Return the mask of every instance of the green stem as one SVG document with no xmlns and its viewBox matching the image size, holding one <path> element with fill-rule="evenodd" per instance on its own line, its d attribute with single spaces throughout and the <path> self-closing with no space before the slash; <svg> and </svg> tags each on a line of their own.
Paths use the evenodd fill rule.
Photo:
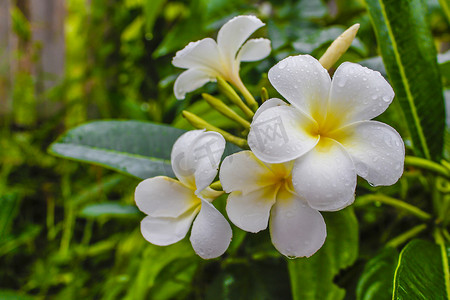
<svg viewBox="0 0 450 300">
<path fill-rule="evenodd" d="M 201 94 L 203 98 L 211 107 L 215 109 L 220 113 L 231 120 L 234 121 L 246 129 L 250 128 L 250 123 L 246 120 L 240 116 L 228 106 L 219 99 L 208 94 L 204 93 Z"/>
<path fill-rule="evenodd" d="M 239 91 L 240 91 L 247 103 L 250 108 L 255 112 L 256 112 L 259 106 L 252 94 L 249 92 L 247 88 L 239 78 L 239 81 L 234 83 L 234 84 Z"/>
<path fill-rule="evenodd" d="M 427 224 L 422 224 L 417 226 L 416 226 L 402 234 L 394 238 L 387 242 L 386 246 L 396 248 L 417 235 L 422 232 L 427 228 Z"/>
<path fill-rule="evenodd" d="M 450 271 L 448 267 L 449 265 L 448 255 L 447 250 L 447 246 L 444 238 L 439 228 L 435 228 L 434 233 L 435 242 L 439 245 L 441 252 L 442 265 L 444 270 L 444 282 L 450 282 Z M 446 284 L 446 292 L 447 296 L 450 296 L 450 284 Z"/>
<path fill-rule="evenodd" d="M 433 217 L 431 215 L 412 205 L 404 202 L 405 201 L 400 200 L 381 194 L 372 194 L 359 197 L 357 202 L 357 206 L 362 206 L 371 202 L 379 202 L 398 208 L 418 217 L 423 220 L 429 220 Z"/>
<path fill-rule="evenodd" d="M 249 149 L 249 147 L 247 143 L 247 140 L 237 137 L 228 132 L 217 127 L 207 122 L 203 119 L 199 117 L 194 114 L 184 110 L 183 112 L 182 110 L 182 116 L 194 127 L 198 129 L 205 129 L 208 131 L 214 131 L 220 133 L 225 139 L 226 140 L 232 143 L 233 143 L 243 149 Z"/>
<path fill-rule="evenodd" d="M 244 103 L 240 97 L 236 92 L 223 78 L 219 77 L 218 76 L 217 81 L 219 90 L 233 103 L 239 108 L 240 108 L 247 117 L 248 119 L 252 119 L 254 114 L 252 110 Z"/>
<path fill-rule="evenodd" d="M 448 169 L 441 165 L 432 161 L 426 159 L 413 156 L 406 156 L 405 159 L 405 165 L 411 166 L 419 168 L 430 171 L 447 178 L 450 178 L 450 173 Z"/>
</svg>

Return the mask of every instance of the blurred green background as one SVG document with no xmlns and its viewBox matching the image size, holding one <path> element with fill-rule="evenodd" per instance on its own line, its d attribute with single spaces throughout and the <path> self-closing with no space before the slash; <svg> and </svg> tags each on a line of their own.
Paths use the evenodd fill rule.
<svg viewBox="0 0 450 300">
<path fill-rule="evenodd" d="M 166 248 L 153 246 L 142 238 L 138 227 L 142 216 L 134 206 L 133 193 L 138 180 L 95 166 L 68 161 L 48 155 L 45 149 L 63 132 L 89 120 L 108 119 L 150 120 L 184 129 L 193 129 L 179 114 L 184 108 L 225 129 L 233 128 L 234 124 L 210 108 L 200 97 L 200 91 L 215 93 L 216 85 L 209 84 L 183 101 L 176 100 L 172 92 L 174 80 L 181 71 L 171 65 L 172 56 L 189 42 L 210 36 L 214 38 L 220 26 L 232 17 L 241 14 L 255 14 L 267 24 L 254 35 L 270 38 L 273 49 L 270 57 L 260 62 L 241 64 L 241 76 L 253 95 L 259 95 L 260 87 L 268 87 L 270 96 L 275 94 L 267 79 L 266 73 L 273 64 L 289 55 L 308 53 L 318 58 L 338 35 L 355 23 L 362 24 L 357 39 L 341 60 L 358 62 L 383 71 L 374 32 L 363 1 L 355 0 L 248 1 L 240 0 L 194 0 L 190 1 L 152 0 L 0 0 L 0 299 L 291 299 L 289 276 L 285 260 L 272 247 L 267 231 L 245 238 L 245 246 L 235 258 L 204 261 L 197 257 L 187 240 Z M 358 277 L 367 259 L 380 249 L 376 247 L 396 234 L 406 221 L 386 210 L 375 206 L 356 213 L 360 222 L 360 253 L 357 262 L 337 276 L 337 283 L 347 290 L 346 299 L 356 299 L 355 292 Z M 438 2 L 428 1 L 428 17 L 440 58 L 445 87 L 450 87 L 449 60 L 450 36 L 449 23 Z M 396 102 L 380 119 L 394 126 L 408 143 L 408 133 Z M 359 193 L 374 190 L 366 183 L 361 183 Z M 395 187 L 397 194 L 408 189 L 403 183 Z"/>
</svg>

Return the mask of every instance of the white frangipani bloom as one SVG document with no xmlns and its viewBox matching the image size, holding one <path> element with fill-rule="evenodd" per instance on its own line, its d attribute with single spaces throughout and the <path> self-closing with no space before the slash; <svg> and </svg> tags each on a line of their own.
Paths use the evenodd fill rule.
<svg viewBox="0 0 450 300">
<path fill-rule="evenodd" d="M 405 153 L 404 144 L 399 134 L 391 127 L 383 123 L 369 120 L 384 112 L 395 96 L 392 88 L 380 73 L 353 63 L 346 62 L 339 66 L 331 80 L 328 73 L 317 60 L 307 54 L 285 58 L 269 70 L 269 80 L 276 89 L 291 105 L 277 99 L 271 99 L 265 102 L 255 114 L 248 138 L 249 146 L 256 156 L 263 161 L 271 163 L 279 163 L 295 160 L 292 173 L 293 186 L 297 193 L 303 196 L 312 208 L 325 211 L 336 211 L 353 203 L 357 174 L 373 185 L 392 185 L 402 176 Z"/>
<path fill-rule="evenodd" d="M 210 81 L 215 81 L 217 77 L 222 77 L 226 80 L 232 83 L 239 89 L 245 89 L 239 75 L 240 61 L 255 61 L 260 60 L 269 55 L 271 49 L 269 40 L 263 38 L 251 39 L 244 43 L 254 31 L 263 26 L 265 24 L 255 16 L 247 15 L 245 16 L 238 16 L 230 20 L 222 26 L 218 33 L 217 42 L 210 38 L 206 38 L 198 41 L 189 43 L 185 48 L 177 52 L 171 63 L 177 67 L 188 69 L 184 72 L 176 79 L 174 87 L 174 92 L 177 99 L 184 99 L 186 93 L 193 91 Z"/>
<path fill-rule="evenodd" d="M 141 221 L 141 231 L 145 239 L 153 244 L 163 246 L 172 244 L 184 238 L 192 224 L 190 240 L 194 250 L 201 257 L 205 259 L 215 258 L 223 254 L 228 247 L 232 236 L 231 228 L 224 216 L 210 203 L 224 192 L 212 190 L 209 186 L 214 179 L 225 147 L 225 140 L 221 135 L 215 132 L 206 132 L 202 130 L 194 130 L 183 134 L 175 143 L 172 149 L 171 158 L 172 168 L 179 181 L 164 176 L 160 176 L 144 180 L 136 187 L 135 200 L 139 209 L 148 215 Z"/>
<path fill-rule="evenodd" d="M 235 225 L 244 230 L 255 233 L 267 228 L 269 222 L 272 242 L 279 252 L 288 257 L 309 257 L 322 247 L 326 237 L 326 226 L 323 218 L 319 211 L 310 207 L 300 195 L 294 191 L 292 184 L 291 171 L 293 163 L 275 164 L 262 163 L 251 151 L 243 151 L 226 157 L 221 166 L 220 173 L 220 181 L 224 190 L 229 193 L 226 209 L 229 218 Z"/>
</svg>

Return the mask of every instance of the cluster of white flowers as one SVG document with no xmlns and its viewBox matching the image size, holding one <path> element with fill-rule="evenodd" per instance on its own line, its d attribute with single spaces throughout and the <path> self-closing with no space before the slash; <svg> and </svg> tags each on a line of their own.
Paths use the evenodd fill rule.
<svg viewBox="0 0 450 300">
<path fill-rule="evenodd" d="M 354 202 L 357 175 L 376 185 L 392 185 L 402 176 L 405 153 L 403 140 L 391 126 L 370 120 L 385 111 L 393 99 L 394 93 L 387 81 L 377 72 L 353 63 L 342 63 L 331 79 L 326 69 L 314 58 L 308 55 L 287 57 L 269 70 L 269 79 L 274 88 L 290 103 L 274 98 L 263 103 L 255 113 L 248 136 L 249 151 L 242 151 L 228 156 L 220 163 L 226 142 L 219 133 L 200 130 L 191 131 L 182 135 L 173 146 L 171 157 L 173 171 L 179 181 L 165 177 L 157 177 L 144 180 L 136 187 L 135 199 L 139 209 L 148 215 L 141 223 L 142 234 L 150 242 L 157 245 L 168 245 L 183 239 L 192 225 L 190 240 L 197 254 L 206 259 L 218 257 L 228 248 L 232 235 L 230 224 L 211 203 L 224 192 L 228 194 L 226 212 L 231 222 L 243 230 L 255 233 L 270 227 L 271 239 L 277 250 L 288 257 L 309 257 L 322 247 L 326 237 L 326 226 L 320 211 L 338 211 Z M 220 76 L 237 86 L 242 84 L 239 75 L 239 61 L 254 61 L 266 57 L 270 51 L 270 42 L 265 39 L 252 39 L 243 44 L 253 32 L 265 24 L 253 16 L 239 16 L 226 23 L 218 33 L 218 42 L 208 38 L 190 44 L 174 56 L 173 65 L 188 69 L 178 77 L 174 89 L 177 98 L 184 98 L 185 94 Z M 217 175 L 220 164 L 219 179 L 224 191 L 213 190 L 209 186 Z"/>
</svg>

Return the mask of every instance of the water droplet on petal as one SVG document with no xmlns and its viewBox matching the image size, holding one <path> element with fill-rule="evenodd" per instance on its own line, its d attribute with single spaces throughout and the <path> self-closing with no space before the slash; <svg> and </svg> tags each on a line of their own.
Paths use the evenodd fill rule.
<svg viewBox="0 0 450 300">
<path fill-rule="evenodd" d="M 382 97 L 383 101 L 388 102 L 390 101 L 390 97 L 386 96 L 384 96 Z"/>
<path fill-rule="evenodd" d="M 281 60 L 278 64 L 278 67 L 280 70 L 285 68 L 287 65 L 287 63 L 284 59 L 282 62 Z"/>
</svg>

